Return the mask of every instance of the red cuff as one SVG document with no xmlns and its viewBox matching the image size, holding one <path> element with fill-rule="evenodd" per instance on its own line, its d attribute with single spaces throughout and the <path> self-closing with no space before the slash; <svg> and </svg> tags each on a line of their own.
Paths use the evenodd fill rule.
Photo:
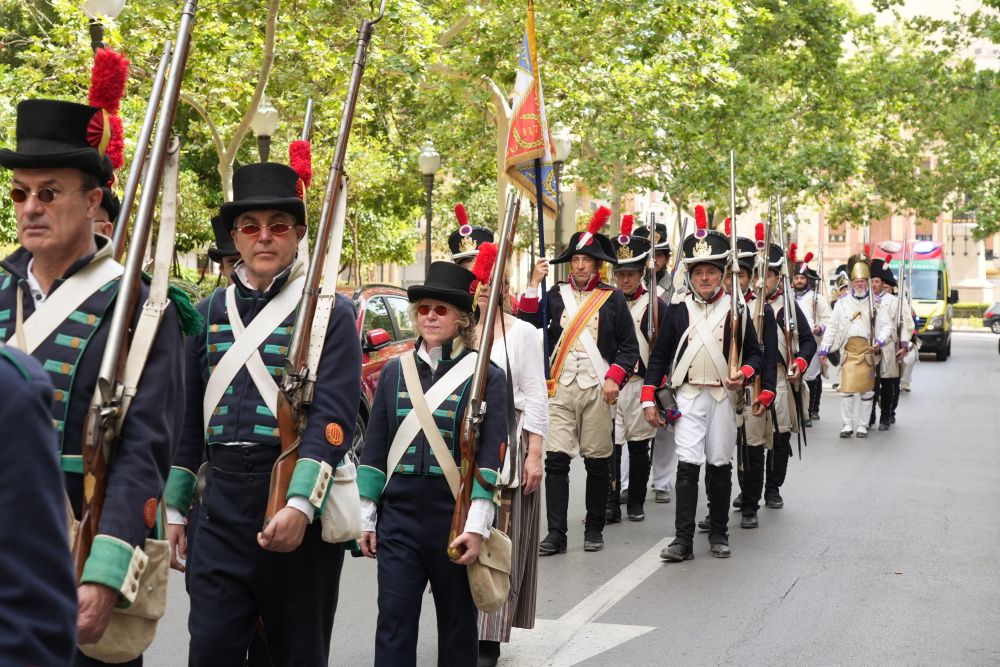
<svg viewBox="0 0 1000 667">
<path fill-rule="evenodd" d="M 640 399 L 640 403 L 653 402 L 655 403 L 655 394 L 656 388 L 652 385 L 643 385 L 641 392 Z"/>
<path fill-rule="evenodd" d="M 753 368 L 749 365 L 745 365 L 740 368 L 740 372 L 745 376 L 745 382 L 750 380 L 754 376 L 755 372 Z"/>
<path fill-rule="evenodd" d="M 529 297 L 525 295 L 522 295 L 518 304 L 520 312 L 531 313 L 536 313 L 539 309 L 540 297 Z"/>
<path fill-rule="evenodd" d="M 804 359 L 800 357 L 796 357 L 793 362 L 799 367 L 801 373 L 804 374 L 808 367 L 808 363 Z"/>
<path fill-rule="evenodd" d="M 768 390 L 762 390 L 759 395 L 758 398 L 760 402 L 765 408 L 769 408 L 775 397 L 775 393 Z"/>
<path fill-rule="evenodd" d="M 609 368 L 605 376 L 605 379 L 613 379 L 620 387 L 625 383 L 628 378 L 628 373 L 624 368 L 616 364 L 612 364 Z"/>
</svg>

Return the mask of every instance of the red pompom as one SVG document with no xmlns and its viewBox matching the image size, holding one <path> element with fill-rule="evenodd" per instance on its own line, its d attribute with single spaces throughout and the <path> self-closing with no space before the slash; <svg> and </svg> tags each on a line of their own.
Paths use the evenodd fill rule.
<svg viewBox="0 0 1000 667">
<path fill-rule="evenodd" d="M 764 223 L 756 223 L 755 230 L 755 240 L 762 243 L 764 242 L 765 227 Z"/>
<path fill-rule="evenodd" d="M 803 263 L 807 264 L 814 258 L 814 254 L 811 252 L 807 252 L 803 260 Z"/>
<path fill-rule="evenodd" d="M 468 224 L 468 215 L 463 203 L 459 203 L 455 205 L 454 210 L 456 218 L 460 227 L 464 226 Z"/>
<path fill-rule="evenodd" d="M 708 224 L 706 211 L 703 205 L 697 205 L 695 208 L 695 215 L 696 229 L 701 230 L 706 230 Z"/>
<path fill-rule="evenodd" d="M 108 48 L 100 48 L 95 52 L 91 75 L 91 82 L 88 99 L 88 103 L 92 106 L 103 108 L 111 114 L 115 114 L 119 111 L 121 100 L 124 95 L 128 76 L 129 62 L 123 55 L 119 54 Z"/>
<path fill-rule="evenodd" d="M 485 283 L 489 281 L 492 275 L 493 269 L 498 256 L 498 248 L 493 242 L 483 242 L 478 249 L 478 254 L 471 269 L 480 283 Z"/>
<path fill-rule="evenodd" d="M 724 221 L 724 232 L 727 237 L 730 237 L 732 233 L 732 222 L 730 217 L 726 217 Z"/>
<path fill-rule="evenodd" d="M 632 234 L 634 226 L 634 216 L 630 214 L 622 216 L 620 234 L 626 237 L 630 237 Z"/>
<path fill-rule="evenodd" d="M 298 175 L 306 187 L 310 187 L 313 175 L 310 142 L 306 140 L 295 140 L 289 146 L 289 160 L 290 166 Z"/>
<path fill-rule="evenodd" d="M 788 249 L 788 257 L 791 263 L 794 264 L 796 263 L 797 248 L 797 244 L 791 243 Z"/>
<path fill-rule="evenodd" d="M 600 206 L 594 213 L 586 231 L 592 235 L 600 231 L 610 218 L 611 214 L 611 210 L 605 206 Z"/>
</svg>

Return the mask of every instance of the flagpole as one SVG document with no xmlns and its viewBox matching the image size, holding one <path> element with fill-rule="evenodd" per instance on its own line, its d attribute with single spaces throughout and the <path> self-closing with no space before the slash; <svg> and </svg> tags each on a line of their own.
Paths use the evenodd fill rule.
<svg viewBox="0 0 1000 667">
<path fill-rule="evenodd" d="M 544 219 L 544 186 L 542 178 L 542 159 L 537 157 L 534 161 L 534 169 L 536 193 L 536 203 L 537 218 L 539 259 L 545 258 Z M 544 369 L 546 381 L 550 376 L 550 360 L 548 354 L 548 328 L 547 279 L 543 278 L 540 287 L 540 302 L 543 339 L 544 361 Z"/>
</svg>

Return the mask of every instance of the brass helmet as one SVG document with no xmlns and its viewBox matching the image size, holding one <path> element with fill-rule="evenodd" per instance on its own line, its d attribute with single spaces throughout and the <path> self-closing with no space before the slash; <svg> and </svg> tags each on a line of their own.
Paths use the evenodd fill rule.
<svg viewBox="0 0 1000 667">
<path fill-rule="evenodd" d="M 871 256 L 869 248 L 867 246 L 859 253 L 849 257 L 847 266 L 850 280 L 865 279 L 867 280 L 871 278 Z"/>
</svg>

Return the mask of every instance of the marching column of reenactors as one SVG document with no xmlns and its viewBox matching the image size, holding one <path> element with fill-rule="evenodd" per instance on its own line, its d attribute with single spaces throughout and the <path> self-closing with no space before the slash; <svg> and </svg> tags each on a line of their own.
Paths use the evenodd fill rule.
<svg viewBox="0 0 1000 667">
<path fill-rule="evenodd" d="M 416 664 L 419 611 L 428 582 L 436 600 L 439 664 L 495 665 L 513 627 L 534 627 L 539 557 L 558 556 L 581 542 L 569 526 L 571 461 L 580 456 L 585 470 L 583 551 L 601 551 L 608 523 L 643 521 L 650 477 L 657 503 L 675 503 L 675 538 L 660 556 L 672 563 L 694 557 L 696 527 L 706 530 L 711 556 L 730 557 L 729 515 L 736 467 L 741 528 L 757 528 L 759 503 L 778 510 L 795 434 L 819 418 L 819 396 L 830 357 L 840 356 L 843 436 L 865 437 L 878 409 L 879 430 L 892 428 L 900 390 L 900 362 L 911 351 L 912 315 L 900 318 L 891 270 L 860 252 L 846 266 L 849 287 L 831 309 L 818 291 L 820 276 L 763 236 L 736 239 L 737 281 L 731 282 L 734 235 L 709 229 L 702 208 L 672 267 L 666 225 L 640 226 L 626 218 L 615 240 L 602 233 L 611 212 L 601 207 L 558 258 L 538 261 L 526 292 L 515 299 L 504 272 L 502 313 L 493 332 L 475 462 L 467 461 L 459 444 L 473 376 L 496 253 L 492 231 L 469 225 L 462 208 L 451 240 L 452 262 L 434 262 L 424 283 L 407 289 L 418 337 L 414 348 L 382 369 L 357 472 L 355 534 L 332 536 L 336 480 L 344 481 L 359 411 L 361 351 L 353 305 L 344 297 L 333 298 L 317 358 L 315 395 L 306 412 L 289 489 L 264 525 L 282 429 L 276 405 L 307 266 L 297 249 L 308 228 L 301 172 L 280 163 L 249 164 L 234 172 L 233 195 L 212 222 L 216 243 L 209 253 L 228 279 L 194 307 L 176 294 L 151 339 L 144 372 L 121 419 L 121 438 L 105 472 L 106 496 L 96 536 L 81 570 L 73 572 L 68 545 L 96 476 L 82 460 L 88 413 L 98 404 L 98 373 L 123 275 L 110 241 L 119 209 L 102 108 L 56 100 L 24 100 L 17 107 L 16 147 L 0 150 L 0 165 L 8 170 L 20 245 L 0 266 L 0 371 L 5 379 L 9 458 L 0 488 L 6 554 L 0 561 L 0 657 L 8 664 L 139 664 L 163 612 L 167 564 L 185 573 L 189 598 L 189 665 L 327 665 L 345 552 L 377 559 L 378 607 L 374 662 L 381 665 Z M 501 598 L 487 610 L 466 569 L 486 558 L 498 530 L 510 540 Z M 455 529 L 456 474 L 476 468 L 464 522 Z M 568 278 L 541 292 L 550 264 L 569 264 Z M 703 465 L 709 517 L 695 521 Z M 142 303 L 151 289 L 145 278 L 133 297 Z M 149 544 L 167 543 L 166 558 L 156 558 Z M 126 335 L 138 336 L 137 314 Z M 544 476 L 544 533 L 540 499 Z"/>
</svg>

